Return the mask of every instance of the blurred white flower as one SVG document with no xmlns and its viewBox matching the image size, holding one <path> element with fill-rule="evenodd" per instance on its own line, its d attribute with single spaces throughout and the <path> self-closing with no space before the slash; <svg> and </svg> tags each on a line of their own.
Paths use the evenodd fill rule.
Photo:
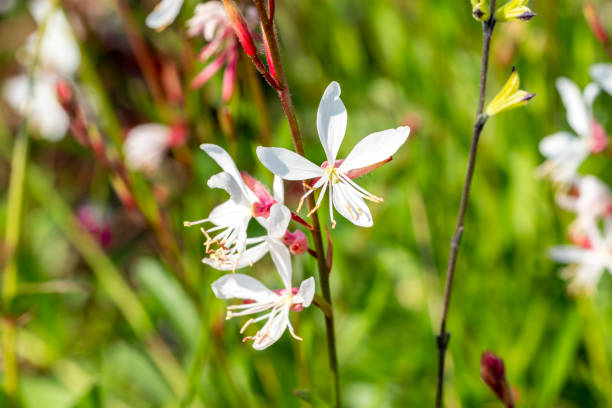
<svg viewBox="0 0 612 408">
<path fill-rule="evenodd" d="M 594 81 L 608 94 L 612 95 L 612 64 L 608 63 L 599 63 L 591 66 L 589 72 Z"/>
<path fill-rule="evenodd" d="M 30 85 L 28 77 L 24 74 L 15 76 L 6 80 L 3 85 L 3 95 L 7 102 L 17 111 L 22 115 L 28 115 L 32 127 L 46 139 L 50 141 L 56 141 L 63 138 L 69 126 L 69 117 L 59 103 L 57 97 L 55 84 L 57 78 L 52 74 L 40 73 L 34 76 L 30 90 Z"/>
<path fill-rule="evenodd" d="M 336 161 L 337 154 L 345 133 L 347 122 L 347 112 L 340 98 L 340 85 L 336 82 L 332 82 L 325 91 L 319 106 L 317 116 L 317 130 L 327 158 L 327 165 L 318 166 L 294 152 L 283 148 L 275 148 L 257 147 L 257 154 L 260 160 L 270 171 L 286 180 L 301 180 L 318 179 L 301 198 L 300 207 L 307 196 L 317 189 L 322 188 L 317 201 L 315 209 L 319 207 L 326 190 L 329 186 L 329 203 L 332 226 L 336 226 L 331 203 L 339 213 L 356 225 L 366 227 L 373 225 L 372 217 L 364 199 L 382 203 L 382 199 L 366 191 L 351 180 L 347 173 L 353 170 L 367 167 L 386 160 L 395 153 L 406 140 L 410 132 L 410 127 L 400 127 L 371 134 L 360 141 L 343 161 Z"/>
<path fill-rule="evenodd" d="M 612 274 L 612 219 L 607 219 L 604 226 L 604 233 L 602 234 L 597 226 L 593 226 L 587 230 L 587 239 L 583 246 L 576 246 L 566 245 L 553 247 L 549 251 L 549 255 L 551 259 L 557 262 L 570 265 L 562 270 L 562 277 L 570 281 L 568 288 L 571 293 L 582 292 L 590 293 L 595 290 L 598 283 L 603 273 L 606 269 Z"/>
<path fill-rule="evenodd" d="M 247 315 L 269 311 L 269 312 L 255 318 L 249 319 L 241 328 L 240 333 L 244 332 L 250 324 L 265 320 L 264 326 L 253 336 L 244 337 L 243 341 L 253 340 L 253 348 L 257 350 L 263 350 L 277 341 L 287 328 L 294 339 L 303 340 L 296 335 L 289 319 L 289 311 L 300 311 L 311 304 L 315 290 L 314 278 L 310 277 L 302 282 L 299 289 L 290 287 L 291 274 L 288 281 L 283 279 L 285 288 L 279 291 L 270 290 L 255 278 L 242 274 L 227 274 L 214 282 L 211 287 L 216 296 L 221 299 L 244 299 L 244 303 L 227 307 L 227 320 L 233 317 Z"/>
<path fill-rule="evenodd" d="M 563 189 L 556 195 L 556 201 L 559 206 L 564 209 L 576 213 L 577 217 L 577 222 L 583 229 L 587 228 L 596 223 L 597 220 L 603 217 L 612 215 L 612 193 L 607 185 L 595 176 L 589 175 L 575 179 L 571 187 Z"/>
<path fill-rule="evenodd" d="M 159 31 L 163 30 L 175 20 L 179 13 L 183 4 L 184 0 L 162 0 L 147 17 L 145 22 L 148 27 Z"/>
<path fill-rule="evenodd" d="M 128 167 L 132 170 L 142 171 L 150 174 L 154 172 L 158 169 L 167 150 L 171 139 L 171 128 L 160 124 L 149 123 L 147 124 L 137 125 L 128 131 L 123 147 L 123 151 L 125 156 L 125 161 Z"/>
<path fill-rule="evenodd" d="M 550 176 L 553 181 L 564 183 L 570 182 L 576 174 L 580 166 L 590 153 L 599 153 L 607 147 L 607 136 L 604 129 L 594 118 L 592 112 L 592 105 L 600 90 L 596 84 L 590 83 L 581 94 L 577 84 L 566 78 L 557 78 L 556 85 L 567 113 L 567 122 L 577 135 L 567 132 L 559 132 L 542 139 L 539 146 L 540 151 L 547 159 L 540 167 L 539 171 L 544 175 Z"/>
</svg>

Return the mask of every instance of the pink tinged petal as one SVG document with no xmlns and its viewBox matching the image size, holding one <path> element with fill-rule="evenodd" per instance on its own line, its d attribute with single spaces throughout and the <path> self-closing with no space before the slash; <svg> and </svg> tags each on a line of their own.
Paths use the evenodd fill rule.
<svg viewBox="0 0 612 408">
<path fill-rule="evenodd" d="M 190 85 L 191 89 L 195 89 L 201 86 L 209 80 L 214 74 L 218 72 L 225 62 L 228 57 L 229 51 L 224 51 L 226 52 L 221 53 L 217 58 L 210 63 L 203 69 L 200 72 L 192 81 Z"/>
<path fill-rule="evenodd" d="M 305 307 L 309 307 L 312 302 L 315 292 L 315 281 L 313 277 L 310 277 L 302 282 L 300 285 L 297 295 L 296 295 L 299 299 L 301 304 Z"/>
<path fill-rule="evenodd" d="M 233 32 L 231 28 L 227 28 L 222 35 L 214 37 L 212 41 L 202 48 L 202 49 L 198 55 L 198 59 L 201 61 L 205 61 L 213 55 L 220 49 L 222 44 L 227 38 L 231 38 L 233 36 Z"/>
<path fill-rule="evenodd" d="M 406 126 L 402 126 L 395 129 L 390 129 L 368 135 L 357 144 L 339 167 L 339 171 L 346 172 L 354 169 L 363 168 L 388 159 L 404 144 L 408 137 L 410 132 L 410 128 Z"/>
<path fill-rule="evenodd" d="M 566 78 L 562 77 L 557 79 L 556 85 L 566 110 L 568 123 L 573 130 L 580 136 L 584 136 L 589 134 L 590 126 L 590 116 L 581 92 L 577 85 L 572 81 Z"/>
<path fill-rule="evenodd" d="M 225 103 L 229 102 L 233 94 L 235 83 L 236 65 L 237 67 L 238 53 L 234 47 L 233 50 L 228 58 L 228 63 L 224 72 L 223 78 L 222 91 L 222 99 Z"/>
<path fill-rule="evenodd" d="M 363 227 L 369 227 L 373 225 L 372 217 L 369 209 L 362 198 L 358 194 L 354 188 L 341 182 L 331 185 L 333 192 L 332 197 L 334 208 L 343 216 L 354 224 Z"/>
<path fill-rule="evenodd" d="M 590 143 L 590 152 L 596 154 L 601 153 L 607 149 L 609 145 L 608 137 L 605 130 L 601 124 L 594 119 L 591 124 L 591 133 L 592 137 Z"/>
<path fill-rule="evenodd" d="M 211 286 L 216 297 L 220 299 L 230 299 L 234 298 L 243 299 L 250 299 L 259 302 L 269 302 L 278 299 L 278 295 L 271 291 L 255 278 L 242 274 L 235 273 L 225 275 L 213 282 Z"/>
<path fill-rule="evenodd" d="M 213 144 L 203 144 L 199 147 L 210 156 L 223 170 L 231 175 L 250 202 L 255 202 L 257 199 L 252 191 L 249 190 L 244 183 L 242 177 L 230 155 L 221 147 Z"/>
<path fill-rule="evenodd" d="M 292 272 L 291 257 L 289 251 L 281 241 L 271 238 L 267 238 L 266 241 L 268 244 L 270 254 L 283 283 L 286 289 L 291 289 Z"/>
<path fill-rule="evenodd" d="M 164 29 L 173 22 L 179 13 L 183 3 L 183 0 L 162 0 L 146 18 L 146 25 L 150 28 L 155 29 L 160 31 Z"/>
<path fill-rule="evenodd" d="M 281 204 L 274 204 L 270 210 L 270 217 L 266 220 L 267 226 L 266 226 L 269 236 L 274 238 L 281 239 L 285 234 L 287 230 L 289 223 L 291 219 L 291 212 L 288 208 Z"/>
<path fill-rule="evenodd" d="M 282 178 L 278 176 L 274 175 L 273 188 L 273 197 L 275 201 L 279 203 L 284 204 L 284 183 Z"/>
<path fill-rule="evenodd" d="M 289 325 L 289 307 L 283 307 L 274 314 L 258 332 L 254 339 L 252 347 L 256 350 L 263 350 L 275 343 L 282 335 Z"/>
<path fill-rule="evenodd" d="M 338 151 L 345 134 L 347 122 L 347 111 L 340 97 L 341 91 L 339 84 L 333 80 L 327 87 L 323 95 L 318 108 L 317 117 L 317 128 L 320 140 L 327 156 L 327 160 L 331 163 L 335 162 Z"/>
<path fill-rule="evenodd" d="M 608 63 L 600 63 L 591 66 L 589 70 L 591 77 L 602 87 L 604 91 L 611 95 L 612 95 L 612 64 Z"/>
<path fill-rule="evenodd" d="M 320 177 L 324 174 L 324 170 L 300 155 L 287 149 L 282 148 L 266 147 L 259 146 L 256 151 L 259 159 L 266 168 L 276 175 L 286 180 L 305 180 L 313 178 Z"/>
</svg>

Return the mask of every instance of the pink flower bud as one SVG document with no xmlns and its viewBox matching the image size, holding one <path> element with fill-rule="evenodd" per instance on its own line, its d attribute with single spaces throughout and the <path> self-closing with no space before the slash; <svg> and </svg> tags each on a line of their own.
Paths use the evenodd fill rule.
<svg viewBox="0 0 612 408">
<path fill-rule="evenodd" d="M 226 12 L 231 23 L 235 33 L 239 40 L 246 54 L 251 57 L 256 55 L 257 50 L 246 22 L 233 0 L 223 0 Z"/>
<path fill-rule="evenodd" d="M 584 15 L 587 22 L 593 33 L 599 42 L 603 44 L 607 44 L 609 40 L 608 35 L 606 31 L 603 27 L 597 15 L 597 11 L 591 2 L 586 2 L 583 9 Z"/>
<path fill-rule="evenodd" d="M 514 403 L 512 398 L 512 394 L 506 377 L 504 364 L 502 359 L 490 351 L 485 351 L 481 357 L 481 377 L 483 380 L 492 390 L 505 405 L 507 407 L 514 407 Z"/>
<path fill-rule="evenodd" d="M 283 239 L 283 243 L 288 246 L 291 252 L 296 255 L 302 254 L 308 250 L 308 240 L 306 235 L 300 230 L 296 230 L 292 233 L 287 230 Z"/>
<path fill-rule="evenodd" d="M 56 82 L 56 91 L 58 98 L 58 100 L 61 105 L 66 111 L 70 111 L 73 103 L 73 95 L 72 90 L 70 84 L 66 81 L 61 79 Z"/>
</svg>

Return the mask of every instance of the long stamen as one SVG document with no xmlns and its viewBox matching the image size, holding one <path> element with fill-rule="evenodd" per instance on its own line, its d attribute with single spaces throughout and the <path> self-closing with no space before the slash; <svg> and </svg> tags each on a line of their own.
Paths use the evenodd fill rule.
<svg viewBox="0 0 612 408">
<path fill-rule="evenodd" d="M 383 202 L 383 198 L 374 195 L 370 193 L 357 184 L 347 176 L 343 173 L 339 173 L 341 179 L 359 192 L 359 195 L 365 199 L 378 203 Z"/>
<path fill-rule="evenodd" d="M 324 184 L 321 191 L 320 191 L 318 199 L 316 203 L 315 207 L 312 208 L 307 215 L 309 217 L 319 208 L 320 204 L 325 193 L 327 189 L 329 183 L 328 179 Z"/>
<path fill-rule="evenodd" d="M 208 222 L 208 218 L 204 219 L 203 219 L 195 221 L 184 221 L 184 226 L 189 227 L 196 225 L 202 224 L 203 223 Z"/>
</svg>

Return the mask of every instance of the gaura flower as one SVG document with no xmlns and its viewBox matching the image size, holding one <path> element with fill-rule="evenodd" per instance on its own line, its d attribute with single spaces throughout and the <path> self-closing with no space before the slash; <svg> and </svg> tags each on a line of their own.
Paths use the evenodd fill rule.
<svg viewBox="0 0 612 408">
<path fill-rule="evenodd" d="M 515 67 L 513 67 L 511 75 L 501 90 L 487 106 L 485 111 L 487 116 L 492 116 L 501 112 L 517 108 L 529 102 L 536 95 L 523 90 L 519 90 L 520 80 L 518 73 Z"/>
<path fill-rule="evenodd" d="M 589 69 L 589 72 L 594 81 L 607 93 L 612 96 L 612 64 L 608 63 L 600 63 L 592 65 Z"/>
<path fill-rule="evenodd" d="M 191 82 L 191 88 L 198 88 L 204 84 L 225 65 L 222 89 L 222 98 L 224 102 L 229 102 L 234 91 L 236 68 L 240 48 L 230 20 L 223 5 L 220 1 L 209 1 L 196 6 L 193 17 L 187 21 L 188 31 L 188 36 L 202 35 L 207 44 L 198 55 L 199 61 L 206 61 L 216 54 L 216 57 L 201 70 Z M 253 24 L 257 21 L 256 12 L 250 6 L 247 10 L 247 18 L 245 23 Z"/>
<path fill-rule="evenodd" d="M 596 223 L 597 220 L 607 216 L 612 216 L 612 193 L 607 185 L 595 176 L 590 175 L 582 177 L 576 179 L 571 187 L 562 189 L 556 196 L 556 201 L 559 206 L 564 209 L 576 213 L 577 217 L 576 222 L 583 228 L 588 228 Z"/>
<path fill-rule="evenodd" d="M 555 182 L 566 183 L 571 182 L 582 162 L 588 157 L 589 153 L 598 153 L 605 150 L 608 142 L 606 132 L 593 116 L 592 109 L 593 102 L 599 93 L 599 87 L 595 84 L 589 84 L 582 94 L 574 82 L 566 78 L 558 78 L 556 84 L 567 113 L 567 121 L 571 128 L 575 131 L 576 135 L 564 131 L 545 137 L 540 143 L 539 147 L 540 151 L 547 159 L 540 167 L 539 171 L 543 174 L 550 176 Z"/>
<path fill-rule="evenodd" d="M 162 0 L 147 17 L 145 22 L 148 27 L 155 30 L 160 31 L 164 30 L 168 26 L 175 20 L 179 13 L 183 4 L 184 0 Z"/>
<path fill-rule="evenodd" d="M 127 166 L 132 170 L 142 171 L 150 174 L 155 172 L 159 167 L 168 148 L 177 146 L 183 143 L 186 135 L 184 126 L 180 125 L 169 127 L 161 124 L 151 123 L 146 124 L 137 125 L 128 132 L 123 148 L 124 153 Z"/>
<path fill-rule="evenodd" d="M 562 245 L 551 248 L 549 252 L 549 257 L 553 260 L 560 263 L 569 264 L 561 273 L 562 277 L 570 280 L 568 290 L 572 293 L 583 292 L 590 293 L 594 291 L 603 273 L 606 269 L 612 274 L 612 218 L 607 218 L 604 227 L 604 231 L 603 235 L 597 226 L 592 226 L 587 232 L 587 239 L 583 246 Z"/>
<path fill-rule="evenodd" d="M 234 248 L 220 248 L 210 254 L 208 258 L 204 258 L 203 262 L 219 270 L 226 271 L 240 269 L 253 264 L 261 259 L 265 254 L 269 252 L 281 276 L 290 275 L 291 265 L 291 261 L 290 252 L 283 242 L 291 217 L 291 213 L 289 209 L 283 205 L 276 203 L 271 207 L 268 218 L 258 217 L 257 221 L 265 227 L 267 234 L 264 236 L 246 239 L 246 245 L 250 247 L 243 252 L 231 250 Z"/>
<path fill-rule="evenodd" d="M 495 16 L 496 20 L 502 22 L 506 21 L 521 20 L 526 21 L 532 19 L 536 14 L 532 10 L 527 7 L 528 0 L 511 0 L 504 5 L 497 9 Z"/>
<path fill-rule="evenodd" d="M 305 198 L 316 190 L 321 188 L 315 209 L 319 207 L 327 189 L 329 188 L 329 204 L 332 227 L 336 226 L 332 209 L 332 202 L 336 211 L 356 225 L 367 227 L 373 225 L 372 217 L 364 199 L 376 202 L 382 202 L 382 198 L 377 197 L 357 185 L 347 174 L 352 171 L 374 165 L 390 158 L 406 140 L 410 131 L 409 127 L 400 127 L 371 134 L 360 141 L 343 161 L 336 160 L 339 148 L 345 133 L 347 122 L 347 112 L 340 98 L 340 85 L 336 82 L 332 82 L 325 91 L 319 106 L 317 116 L 317 127 L 320 139 L 327 158 L 327 166 L 318 166 L 307 159 L 287 149 L 258 147 L 257 154 L 261 162 L 274 174 L 286 180 L 303 180 L 318 179 L 301 198 L 299 209 Z"/>
<path fill-rule="evenodd" d="M 285 288 L 277 292 L 270 290 L 254 278 L 243 274 L 227 274 L 215 281 L 212 286 L 215 296 L 221 299 L 229 299 L 236 298 L 245 300 L 243 304 L 228 306 L 227 319 L 235 317 L 270 311 L 255 318 L 251 318 L 241 327 L 240 334 L 244 332 L 250 324 L 265 320 L 264 326 L 253 336 L 244 337 L 243 341 L 253 340 L 253 348 L 257 350 L 263 350 L 277 341 L 287 328 L 295 339 L 302 340 L 295 332 L 289 318 L 289 311 L 300 311 L 311 304 L 315 290 L 315 284 L 313 276 L 301 282 L 299 289 L 291 287 L 290 276 L 289 280 L 283 279 Z"/>
</svg>

